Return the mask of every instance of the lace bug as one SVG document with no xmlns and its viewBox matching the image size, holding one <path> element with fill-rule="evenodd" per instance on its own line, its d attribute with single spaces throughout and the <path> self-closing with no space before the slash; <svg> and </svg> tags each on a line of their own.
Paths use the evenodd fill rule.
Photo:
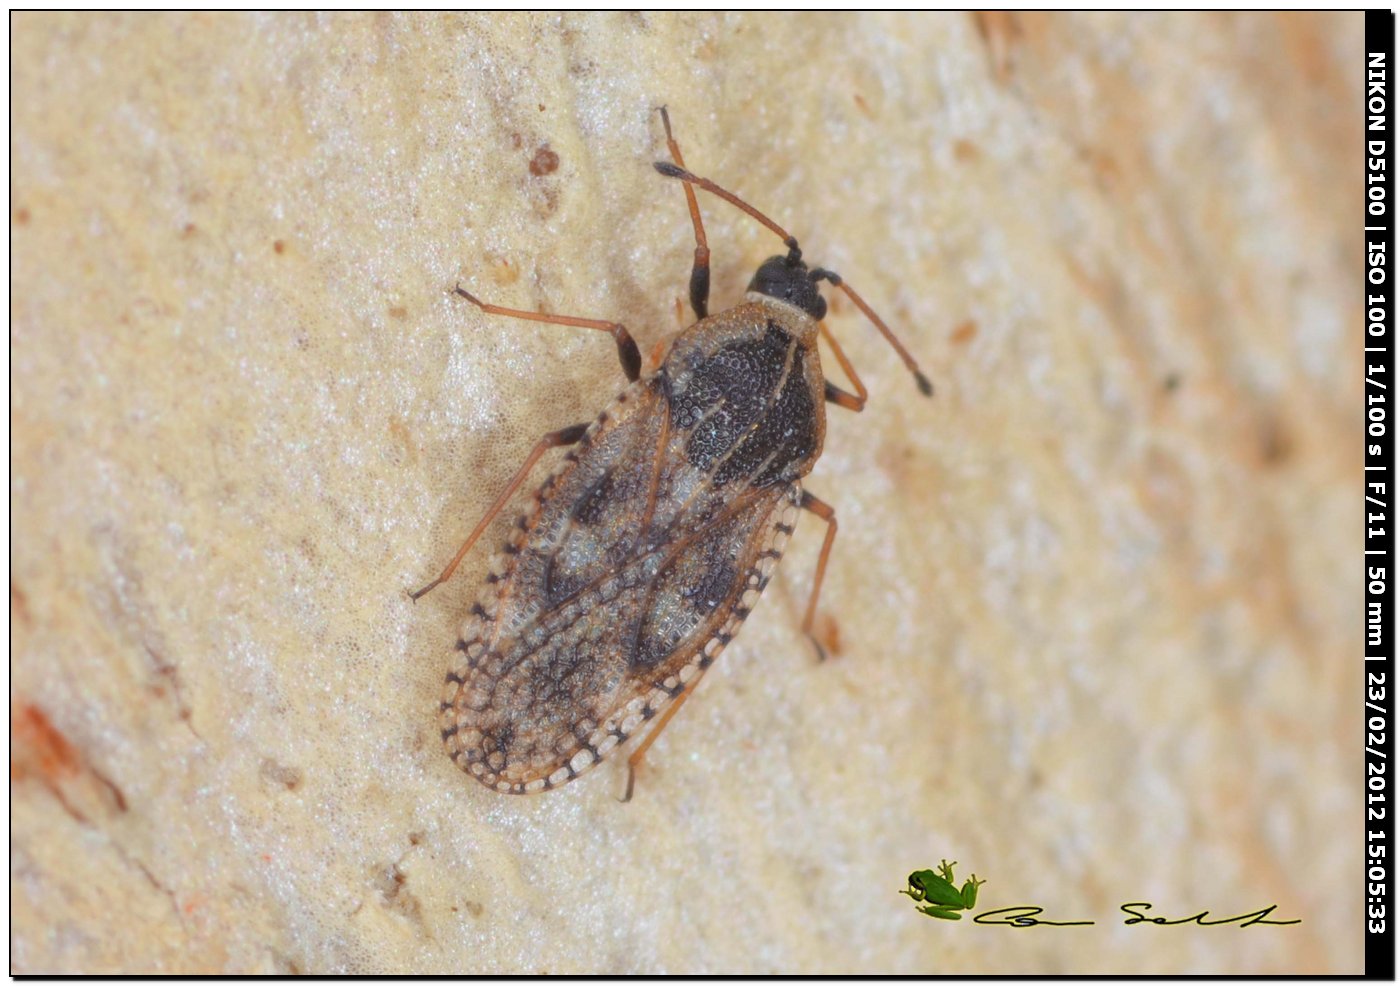
<svg viewBox="0 0 1400 986">
<path fill-rule="evenodd" d="M 818 288 L 823 280 L 845 293 L 899 354 L 925 395 L 933 393 L 929 382 L 884 322 L 838 274 L 806 265 L 795 237 L 721 186 L 687 171 L 664 107 L 660 112 L 672 161 L 655 163 L 658 173 L 682 181 L 696 241 L 689 294 L 698 321 L 676 336 L 657 368 L 643 375 L 638 347 L 623 324 L 509 309 L 482 302 L 459 285 L 454 293 L 489 314 L 609 332 L 630 385 L 594 420 L 545 434 L 440 575 L 411 596 L 415 600 L 447 579 L 547 450 L 570 449 L 534 494 L 493 563 L 461 629 L 438 709 L 442 740 L 456 765 L 495 791 L 518 794 L 549 790 L 575 778 L 655 720 L 644 742 L 630 755 L 626 799 L 631 797 L 637 764 L 725 646 L 732 640 L 766 586 L 802 509 L 828 524 L 801 629 L 821 652 L 811 627 L 837 524 L 834 510 L 800 485 L 823 450 L 826 402 L 859 412 L 869 394 L 822 320 L 827 305 Z M 765 261 L 754 275 L 744 304 L 709 316 L 709 250 L 694 189 L 698 188 L 731 203 L 777 234 L 788 252 Z M 824 337 L 855 392 L 846 392 L 825 379 L 818 356 L 817 336 Z"/>
</svg>

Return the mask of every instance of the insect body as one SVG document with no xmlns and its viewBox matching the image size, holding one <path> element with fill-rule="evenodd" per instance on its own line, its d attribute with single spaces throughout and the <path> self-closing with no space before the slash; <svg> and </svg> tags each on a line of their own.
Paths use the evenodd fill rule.
<svg viewBox="0 0 1400 986">
<path fill-rule="evenodd" d="M 645 743 L 628 760 L 632 768 L 747 617 L 779 559 L 801 508 L 817 514 L 829 524 L 803 626 L 808 634 L 836 526 L 834 511 L 800 487 L 822 450 L 827 400 L 859 411 L 867 393 L 820 321 L 827 307 L 816 286 L 825 279 L 841 287 L 900 351 L 927 394 L 927 382 L 878 318 L 834 273 L 806 267 L 795 239 L 719 186 L 686 172 L 663 109 L 673 164 L 658 163 L 658 171 L 684 181 L 697 242 L 690 301 L 700 320 L 679 335 L 656 370 L 642 377 L 638 352 L 626 328 L 614 323 L 502 309 L 479 301 L 459 286 L 456 293 L 491 313 L 611 332 L 630 385 L 592 422 L 546 435 L 441 576 L 413 598 L 443 582 L 545 450 L 572 445 L 517 520 L 462 628 L 440 705 L 440 730 L 450 756 L 461 768 L 496 791 L 519 794 L 549 789 L 575 778 L 655 719 Z M 708 250 L 692 186 L 699 186 L 739 206 L 783 237 L 789 252 L 764 262 L 751 283 L 748 302 L 707 318 Z M 818 356 L 817 335 L 824 333 L 858 392 L 850 394 L 825 381 Z"/>
</svg>

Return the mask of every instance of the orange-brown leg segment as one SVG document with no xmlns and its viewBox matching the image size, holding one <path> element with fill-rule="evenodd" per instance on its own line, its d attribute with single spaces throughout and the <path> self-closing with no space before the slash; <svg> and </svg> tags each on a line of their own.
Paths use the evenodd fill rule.
<svg viewBox="0 0 1400 986">
<path fill-rule="evenodd" d="M 927 396 L 932 396 L 933 392 L 932 384 L 919 368 L 915 360 L 885 323 L 862 298 L 835 272 L 820 268 L 814 268 L 811 273 L 812 281 L 827 280 L 846 294 L 857 307 L 877 329 L 896 352 L 914 376 L 920 392 Z"/>
<path fill-rule="evenodd" d="M 825 385 L 825 397 L 827 401 L 858 413 L 864 409 L 868 396 L 867 390 L 836 340 L 823 323 L 819 322 L 818 327 L 821 334 L 831 348 L 838 363 L 856 390 L 856 394 L 851 394 L 834 385 L 828 380 Z"/>
<path fill-rule="evenodd" d="M 789 260 L 800 261 L 802 252 L 796 239 L 774 221 L 735 195 L 708 179 L 694 175 L 679 165 L 668 162 L 654 162 L 654 168 L 663 175 L 681 180 L 689 186 L 693 185 L 713 194 L 746 213 L 778 236 L 789 250 Z M 916 383 L 925 396 L 932 396 L 932 385 L 919 368 L 916 362 L 885 323 L 861 297 L 834 272 L 820 268 L 812 268 L 810 278 L 814 281 L 826 280 L 844 292 L 862 313 L 866 316 L 892 347 L 915 377 Z"/>
<path fill-rule="evenodd" d="M 817 650 L 821 659 L 826 660 L 826 651 L 817 640 L 812 630 L 818 600 L 828 561 L 838 527 L 834 509 L 830 506 L 803 489 L 800 505 L 803 509 L 808 510 L 827 522 L 827 531 L 818 560 L 813 584 L 808 604 L 801 627 L 803 633 L 810 639 Z"/>
<path fill-rule="evenodd" d="M 469 535 L 452 560 L 438 577 L 420 589 L 410 593 L 410 598 L 415 601 L 450 578 L 467 552 L 518 489 L 539 458 L 549 449 L 575 444 L 580 440 L 589 426 L 586 422 L 547 434 L 535 445 L 523 464 Z"/>
<path fill-rule="evenodd" d="M 710 279 L 710 254 L 695 193 L 689 184 L 684 184 L 688 208 L 692 221 L 696 241 L 690 286 L 690 303 L 698 319 L 706 317 Z M 684 169 L 684 161 L 678 144 L 673 137 L 667 109 L 662 106 L 659 111 L 664 125 L 668 147 L 674 163 Z"/>
<path fill-rule="evenodd" d="M 613 336 L 624 373 L 629 381 L 636 381 L 640 375 L 641 360 L 638 347 L 627 329 L 619 323 L 568 316 L 546 314 L 506 308 L 482 302 L 459 285 L 454 288 L 454 292 L 488 313 L 546 323 L 604 331 Z"/>
<path fill-rule="evenodd" d="M 634 791 L 636 771 L 648 750 L 666 726 L 693 692 L 700 679 L 696 677 L 686 689 L 678 695 L 663 712 L 648 734 L 628 759 L 628 777 L 625 792 L 620 801 L 625 803 L 631 800 Z"/>
</svg>

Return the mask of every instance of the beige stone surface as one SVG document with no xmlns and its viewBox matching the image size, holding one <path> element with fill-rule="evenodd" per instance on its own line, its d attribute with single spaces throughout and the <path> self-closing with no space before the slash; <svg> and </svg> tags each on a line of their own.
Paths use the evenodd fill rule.
<svg viewBox="0 0 1400 986">
<path fill-rule="evenodd" d="M 11 971 L 791 972 L 1356 972 L 1361 969 L 1359 433 L 1360 15 L 822 16 L 16 16 L 12 19 Z M 939 388 L 930 402 L 848 303 L 829 317 L 874 394 L 864 415 L 833 413 L 811 489 L 837 507 L 841 525 L 824 602 L 836 658 L 819 666 L 797 631 L 822 528 L 808 519 L 756 614 L 649 756 L 634 802 L 621 806 L 614 767 L 534 799 L 495 796 L 452 767 L 433 720 L 447 653 L 490 551 L 415 607 L 403 595 L 441 567 L 541 432 L 589 418 L 621 385 L 610 342 L 593 334 L 487 318 L 447 294 L 458 278 L 497 303 L 624 320 L 647 350 L 680 327 L 691 242 L 680 189 L 655 174 L 661 103 L 669 104 L 690 165 L 744 193 L 800 235 L 811 259 L 842 271 L 899 330 Z M 907 873 L 947 857 L 983 877 L 985 907 L 1035 903 L 1094 928 L 1017 930 L 925 919 L 897 892 Z M 746 217 L 706 199 L 717 307 L 733 303 L 774 240 Z M 1137 899 L 1175 916 L 1277 907 L 1292 927 L 1123 927 L 1117 905 Z"/>
</svg>

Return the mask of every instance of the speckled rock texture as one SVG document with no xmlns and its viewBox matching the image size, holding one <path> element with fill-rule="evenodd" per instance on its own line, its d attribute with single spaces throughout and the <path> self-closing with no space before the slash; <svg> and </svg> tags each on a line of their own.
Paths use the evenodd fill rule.
<svg viewBox="0 0 1400 986">
<path fill-rule="evenodd" d="M 910 16 L 16 16 L 12 20 L 11 971 L 16 972 L 452 972 L 1355 973 L 1361 971 L 1360 543 L 1361 14 Z M 599 334 L 487 317 L 448 293 L 458 280 L 491 302 L 624 321 L 648 353 L 681 327 L 692 242 L 681 189 L 650 168 L 665 152 L 656 106 L 668 104 L 689 165 L 747 196 L 800 236 L 811 260 L 841 270 L 901 334 L 938 387 L 924 400 L 893 353 L 839 296 L 828 319 L 873 393 L 865 414 L 830 411 L 826 453 L 808 484 L 841 519 L 820 629 L 834 656 L 820 665 L 798 630 L 823 527 L 808 517 L 752 619 L 649 754 L 630 805 L 616 764 L 536 798 L 494 795 L 453 767 L 436 732 L 435 709 L 457 627 L 512 517 L 502 517 L 456 579 L 413 605 L 404 593 L 435 575 L 541 434 L 590 417 L 622 386 L 613 345 Z M 985 879 L 979 907 L 1034 904 L 1091 928 L 1020 930 L 929 920 L 897 893 L 908 873 L 946 858 Z M 733 303 L 776 240 L 743 214 L 705 197 L 717 309 Z M 1119 904 L 1149 900 L 1159 915 L 1236 914 L 1275 904 L 1291 927 L 1123 927 Z"/>
</svg>

